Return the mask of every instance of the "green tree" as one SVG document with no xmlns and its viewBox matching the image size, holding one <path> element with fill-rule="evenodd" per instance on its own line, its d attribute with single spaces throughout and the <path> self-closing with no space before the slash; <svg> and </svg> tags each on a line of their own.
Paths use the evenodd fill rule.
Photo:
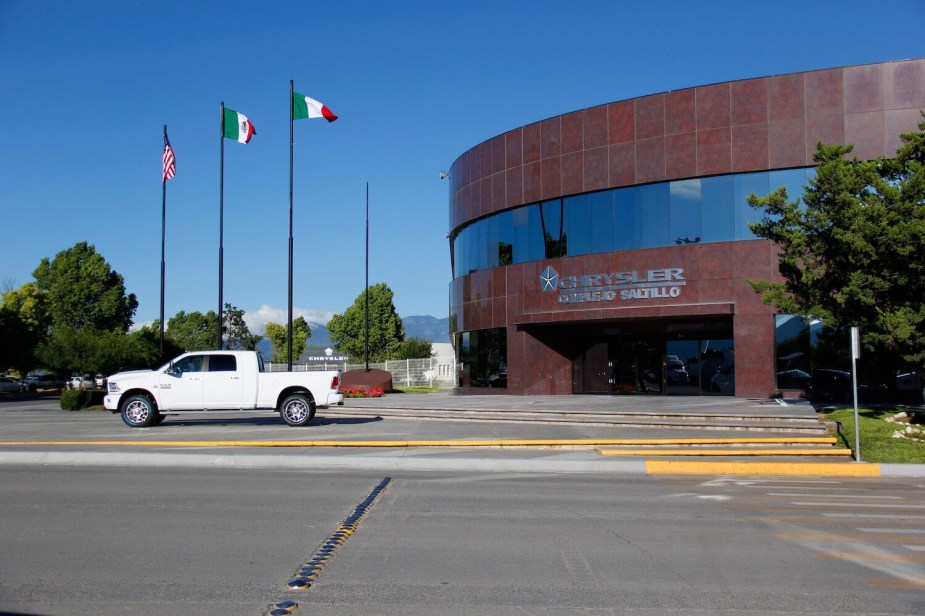
<svg viewBox="0 0 925 616">
<path fill-rule="evenodd" d="M 197 311 L 189 313 L 181 311 L 169 319 L 165 333 L 165 338 L 169 338 L 176 347 L 186 351 L 217 350 L 217 336 L 218 316 L 213 310 L 203 314 Z M 254 350 L 261 337 L 250 332 L 244 320 L 244 311 L 226 302 L 223 311 L 223 348 L 231 350 Z"/>
<path fill-rule="evenodd" d="M 394 355 L 404 338 L 404 330 L 402 322 L 394 307 L 392 290 L 384 283 L 379 283 L 368 288 L 369 300 L 369 360 L 376 362 L 384 361 Z M 347 353 L 357 359 L 365 357 L 366 334 L 365 316 L 367 291 L 364 290 L 352 305 L 342 314 L 335 315 L 328 324 L 328 330 L 333 344 L 338 351 Z"/>
<path fill-rule="evenodd" d="M 48 310 L 46 296 L 32 283 L 27 283 L 20 288 L 4 292 L 0 306 L 0 357 L 0 367 L 14 369 L 24 376 L 39 364 L 35 353 L 36 347 L 47 338 L 51 320 Z"/>
<path fill-rule="evenodd" d="M 213 311 L 203 314 L 197 311 L 187 313 L 182 310 L 168 320 L 165 335 L 172 343 L 185 352 L 191 351 L 212 350 L 217 349 L 217 314 Z"/>
<path fill-rule="evenodd" d="M 433 352 L 432 343 L 428 340 L 418 337 L 412 337 L 402 341 L 392 359 L 407 359 L 428 358 L 433 356 Z"/>
<path fill-rule="evenodd" d="M 244 319 L 244 310 L 237 308 L 229 303 L 225 303 L 223 313 L 223 330 L 224 348 L 230 350 L 255 350 L 257 343 L 261 340 L 261 336 L 251 333 Z"/>
<path fill-rule="evenodd" d="M 757 236 L 771 240 L 779 247 L 779 270 L 785 282 L 751 281 L 752 286 L 763 295 L 763 301 L 785 313 L 800 314 L 822 319 L 831 335 L 843 334 L 846 327 L 860 326 L 863 345 L 884 373 L 893 372 L 901 361 L 921 364 L 925 357 L 925 231 L 925 121 L 918 132 L 901 135 L 903 143 L 895 158 L 864 161 L 847 157 L 853 146 L 819 144 L 815 152 L 816 175 L 803 195 L 804 205 L 797 201 L 790 202 L 783 187 L 764 197 L 749 196 L 749 204 L 765 212 L 762 221 L 749 226 Z"/>
<path fill-rule="evenodd" d="M 288 326 L 271 322 L 266 324 L 265 335 L 270 341 L 273 349 L 271 357 L 271 361 L 275 363 L 288 363 Z M 302 316 L 293 320 L 292 327 L 292 351 L 293 359 L 298 358 L 306 348 L 307 342 L 311 335 L 310 327 Z"/>
<path fill-rule="evenodd" d="M 158 354 L 155 359 L 154 363 L 158 365 L 164 364 L 171 359 L 183 353 L 185 349 L 177 344 L 169 335 L 165 330 L 163 353 L 160 352 L 160 321 L 156 319 L 149 325 L 144 325 L 132 333 L 137 336 L 158 350 Z"/>
<path fill-rule="evenodd" d="M 126 369 L 149 367 L 156 361 L 158 353 L 157 347 L 139 335 L 116 331 L 101 331 L 91 327 L 72 329 L 68 327 L 57 327 L 52 333 L 50 337 L 39 345 L 36 352 L 43 365 L 61 372 L 70 372 L 78 374 L 102 374 L 107 375 Z"/>
<path fill-rule="evenodd" d="M 123 277 L 112 269 L 92 245 L 80 241 L 73 247 L 59 252 L 52 261 L 44 257 L 33 273 L 37 288 L 46 295 L 53 328 L 64 327 L 76 330 L 89 326 L 101 331 L 128 331 L 138 303 L 134 294 L 126 295 Z"/>
</svg>

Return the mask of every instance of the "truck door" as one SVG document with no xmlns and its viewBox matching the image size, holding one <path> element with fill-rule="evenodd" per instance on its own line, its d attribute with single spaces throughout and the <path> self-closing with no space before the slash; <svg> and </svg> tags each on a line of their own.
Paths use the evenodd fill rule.
<svg viewBox="0 0 925 616">
<path fill-rule="evenodd" d="M 203 383 L 202 378 L 205 355 L 190 355 L 173 364 L 172 370 L 162 374 L 160 378 L 160 408 L 167 410 L 173 409 L 194 410 L 203 409 Z"/>
<path fill-rule="evenodd" d="M 243 394 L 244 378 L 236 356 L 232 354 L 214 354 L 207 357 L 207 370 L 202 373 L 204 408 L 211 410 L 222 409 L 239 409 L 244 408 L 242 400 Z"/>
</svg>

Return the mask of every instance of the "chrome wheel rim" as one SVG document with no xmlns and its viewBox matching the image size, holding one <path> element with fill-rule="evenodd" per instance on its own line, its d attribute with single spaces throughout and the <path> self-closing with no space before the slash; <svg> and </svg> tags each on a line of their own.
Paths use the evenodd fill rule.
<svg viewBox="0 0 925 616">
<path fill-rule="evenodd" d="M 302 400 L 294 400 L 287 403 L 284 409 L 284 412 L 287 419 L 292 422 L 299 423 L 305 420 L 308 415 L 308 407 Z"/>
<path fill-rule="evenodd" d="M 135 400 L 128 404 L 125 410 L 125 416 L 134 424 L 139 424 L 144 422 L 148 416 L 149 412 L 149 408 L 147 404 L 140 400 Z"/>
</svg>

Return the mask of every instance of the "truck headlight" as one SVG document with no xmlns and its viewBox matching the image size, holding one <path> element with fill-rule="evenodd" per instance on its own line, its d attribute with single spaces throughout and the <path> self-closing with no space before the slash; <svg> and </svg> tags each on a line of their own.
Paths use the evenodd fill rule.
<svg viewBox="0 0 925 616">
<path fill-rule="evenodd" d="M 108 383 L 108 392 L 111 393 L 117 393 L 121 391 L 121 390 L 118 384 L 114 382 L 110 381 Z"/>
</svg>

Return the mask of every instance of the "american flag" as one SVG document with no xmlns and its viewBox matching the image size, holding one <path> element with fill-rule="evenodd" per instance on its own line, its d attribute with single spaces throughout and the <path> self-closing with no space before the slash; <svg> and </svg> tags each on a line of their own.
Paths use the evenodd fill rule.
<svg viewBox="0 0 925 616">
<path fill-rule="evenodd" d="M 174 177 L 176 172 L 175 159 L 174 152 L 170 144 L 165 129 L 164 138 L 163 163 L 163 183 Z"/>
</svg>

